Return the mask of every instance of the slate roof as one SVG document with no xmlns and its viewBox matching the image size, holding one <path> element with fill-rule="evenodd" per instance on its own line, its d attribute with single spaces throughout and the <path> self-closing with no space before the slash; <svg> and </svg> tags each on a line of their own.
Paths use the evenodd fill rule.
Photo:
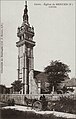
<svg viewBox="0 0 76 119">
<path fill-rule="evenodd" d="M 35 76 L 36 80 L 39 81 L 44 82 L 42 83 L 47 82 L 47 74 L 43 73 L 45 72 L 41 72 L 36 75 Z"/>
<path fill-rule="evenodd" d="M 35 79 L 37 75 L 41 73 L 41 71 L 34 70 L 34 77 Z"/>
<path fill-rule="evenodd" d="M 41 84 L 41 88 L 44 89 L 45 89 L 45 82 L 47 82 L 47 75 L 43 72 L 38 73 L 40 72 L 38 72 L 36 72 L 34 73 L 38 75 L 35 75 L 35 80 L 37 84 L 40 80 Z"/>
</svg>

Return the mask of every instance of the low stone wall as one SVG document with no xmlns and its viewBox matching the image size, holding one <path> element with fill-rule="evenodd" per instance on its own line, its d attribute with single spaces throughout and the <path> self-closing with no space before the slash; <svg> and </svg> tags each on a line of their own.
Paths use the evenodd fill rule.
<svg viewBox="0 0 76 119">
<path fill-rule="evenodd" d="M 0 94 L 0 101 L 2 102 L 6 102 L 10 99 L 14 99 L 16 104 L 18 104 L 25 105 L 26 103 L 24 100 L 25 96 L 30 99 L 40 99 L 40 96 L 43 96 L 43 94 L 38 94 L 40 95 L 36 94 L 38 95 L 33 95 L 25 94 L 27 95 L 23 94 L 24 95 L 20 94 Z M 76 99 L 76 95 L 70 94 L 44 94 L 47 100 L 55 101 L 60 100 L 61 97 L 65 97 L 74 99 L 75 101 Z"/>
<path fill-rule="evenodd" d="M 0 101 L 3 102 L 7 102 L 10 98 L 10 100 L 13 99 L 14 99 L 16 104 L 23 104 L 24 105 L 25 104 L 24 100 L 24 96 L 23 95 L 19 95 L 18 93 L 18 95 L 12 94 L 1 94 L 0 97 Z"/>
</svg>

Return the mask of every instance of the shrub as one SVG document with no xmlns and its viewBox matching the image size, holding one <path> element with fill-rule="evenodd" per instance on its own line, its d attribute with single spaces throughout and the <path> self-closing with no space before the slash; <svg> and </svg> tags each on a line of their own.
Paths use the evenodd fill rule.
<svg viewBox="0 0 76 119">
<path fill-rule="evenodd" d="M 8 99 L 7 103 L 9 107 L 10 106 L 14 106 L 15 104 L 15 100 L 13 99 Z"/>
<path fill-rule="evenodd" d="M 59 100 L 61 101 L 56 102 L 56 103 L 54 107 L 54 108 L 56 111 L 60 111 L 70 113 L 76 114 L 76 100 L 71 99 L 66 97 L 63 97 Z"/>
</svg>

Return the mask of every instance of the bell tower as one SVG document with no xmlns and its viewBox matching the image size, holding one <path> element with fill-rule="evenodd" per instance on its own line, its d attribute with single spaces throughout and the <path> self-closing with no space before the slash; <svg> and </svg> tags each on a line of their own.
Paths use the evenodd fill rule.
<svg viewBox="0 0 76 119">
<path fill-rule="evenodd" d="M 34 62 L 33 49 L 34 45 L 35 47 L 35 42 L 33 41 L 34 33 L 34 27 L 32 27 L 30 26 L 28 18 L 29 18 L 28 16 L 27 1 L 25 1 L 25 5 L 23 17 L 23 22 L 20 28 L 19 26 L 17 32 L 17 38 L 18 36 L 19 40 L 20 41 L 16 42 L 16 46 L 18 47 L 18 80 L 22 80 L 23 86 L 22 90 L 22 94 L 32 94 L 32 80 L 34 80 L 33 76 L 34 72 Z"/>
</svg>

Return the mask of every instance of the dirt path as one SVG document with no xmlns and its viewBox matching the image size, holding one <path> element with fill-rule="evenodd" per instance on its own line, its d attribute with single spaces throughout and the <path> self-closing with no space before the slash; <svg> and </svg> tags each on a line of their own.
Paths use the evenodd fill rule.
<svg viewBox="0 0 76 119">
<path fill-rule="evenodd" d="M 35 113 L 42 114 L 53 114 L 58 117 L 64 117 L 68 119 L 69 118 L 73 119 L 74 117 L 76 119 L 76 115 L 74 114 L 66 113 L 54 111 L 37 111 L 33 109 L 30 107 L 20 106 L 16 105 L 14 106 L 7 106 L 2 108 L 5 109 L 13 109 L 21 111 L 29 111 L 33 112 L 34 110 Z"/>
</svg>

